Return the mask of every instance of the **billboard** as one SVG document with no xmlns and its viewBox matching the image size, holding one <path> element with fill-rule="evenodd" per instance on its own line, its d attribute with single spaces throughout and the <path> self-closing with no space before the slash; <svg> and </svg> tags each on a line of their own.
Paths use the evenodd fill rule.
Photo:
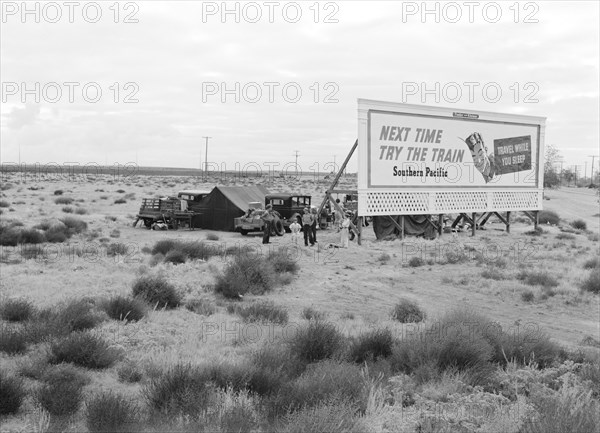
<svg viewBox="0 0 600 433">
<path fill-rule="evenodd" d="M 467 110 L 412 105 L 366 100 L 359 100 L 359 171 L 358 176 L 359 214 L 366 215 L 473 212 L 540 209 L 543 184 L 543 145 L 545 118 Z"/>
</svg>

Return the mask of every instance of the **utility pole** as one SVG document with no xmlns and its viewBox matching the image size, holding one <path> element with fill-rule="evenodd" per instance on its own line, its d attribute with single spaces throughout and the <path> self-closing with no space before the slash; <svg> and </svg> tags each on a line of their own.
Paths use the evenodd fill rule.
<svg viewBox="0 0 600 433">
<path fill-rule="evenodd" d="M 296 173 L 298 173 L 298 157 L 299 151 L 297 150 L 295 150 L 295 163 Z"/>
<path fill-rule="evenodd" d="M 584 177 L 584 182 L 587 177 L 587 161 L 585 162 Z"/>
<path fill-rule="evenodd" d="M 205 146 L 205 161 L 204 163 L 205 165 L 204 174 L 206 180 L 208 165 L 207 167 L 208 158 L 207 160 L 208 148 L 208 140 L 213 137 L 206 136 L 203 136 L 203 139 L 204 137 L 206 141 Z"/>
<path fill-rule="evenodd" d="M 590 183 L 593 184 L 594 180 L 594 162 L 596 155 L 589 155 L 587 156 L 592 158 L 591 173 L 591 179 Z"/>
<path fill-rule="evenodd" d="M 563 174 L 563 166 L 564 160 L 565 159 L 561 158 L 555 162 L 560 162 L 559 182 L 559 186 L 562 186 Z"/>
</svg>

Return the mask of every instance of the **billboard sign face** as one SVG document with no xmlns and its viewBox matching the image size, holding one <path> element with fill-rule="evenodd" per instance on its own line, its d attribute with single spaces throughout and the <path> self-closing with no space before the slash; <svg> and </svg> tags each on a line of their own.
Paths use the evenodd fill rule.
<svg viewBox="0 0 600 433">
<path fill-rule="evenodd" d="M 442 108 L 359 100 L 359 214 L 366 215 L 412 213 L 478 212 L 496 210 L 535 210 L 541 206 L 540 194 L 542 190 L 544 118 L 472 111 L 466 112 Z M 383 199 L 395 202 L 417 201 L 421 204 L 407 210 L 406 203 L 378 206 L 376 202 Z"/>
</svg>

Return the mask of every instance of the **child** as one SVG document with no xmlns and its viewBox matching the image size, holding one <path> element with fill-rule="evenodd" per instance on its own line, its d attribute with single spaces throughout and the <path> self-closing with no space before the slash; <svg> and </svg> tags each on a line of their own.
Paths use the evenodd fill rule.
<svg viewBox="0 0 600 433">
<path fill-rule="evenodd" d="M 350 220 L 347 214 L 345 214 L 343 221 L 342 219 L 340 234 L 341 232 L 341 247 L 344 248 L 348 248 L 349 242 L 349 232 Z"/>
<path fill-rule="evenodd" d="M 297 245 L 300 238 L 300 234 L 301 226 L 297 221 L 294 221 L 289 227 L 291 231 L 292 241 L 293 244 Z"/>
</svg>

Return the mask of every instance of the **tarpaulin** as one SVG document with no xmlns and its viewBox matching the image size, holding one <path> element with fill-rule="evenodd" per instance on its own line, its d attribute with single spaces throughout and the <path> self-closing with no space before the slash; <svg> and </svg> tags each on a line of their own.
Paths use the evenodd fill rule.
<svg viewBox="0 0 600 433">
<path fill-rule="evenodd" d="M 427 220 L 431 217 L 428 215 L 404 215 L 404 233 L 408 236 L 418 236 L 422 235 L 428 239 L 435 239 L 437 233 L 435 229 Z M 397 222 L 398 225 L 401 225 L 401 215 L 393 215 L 389 216 L 373 216 L 373 229 L 378 240 L 379 239 L 387 239 L 395 237 L 400 237 L 401 233 L 397 226 L 393 223 L 391 219 Z"/>
</svg>

